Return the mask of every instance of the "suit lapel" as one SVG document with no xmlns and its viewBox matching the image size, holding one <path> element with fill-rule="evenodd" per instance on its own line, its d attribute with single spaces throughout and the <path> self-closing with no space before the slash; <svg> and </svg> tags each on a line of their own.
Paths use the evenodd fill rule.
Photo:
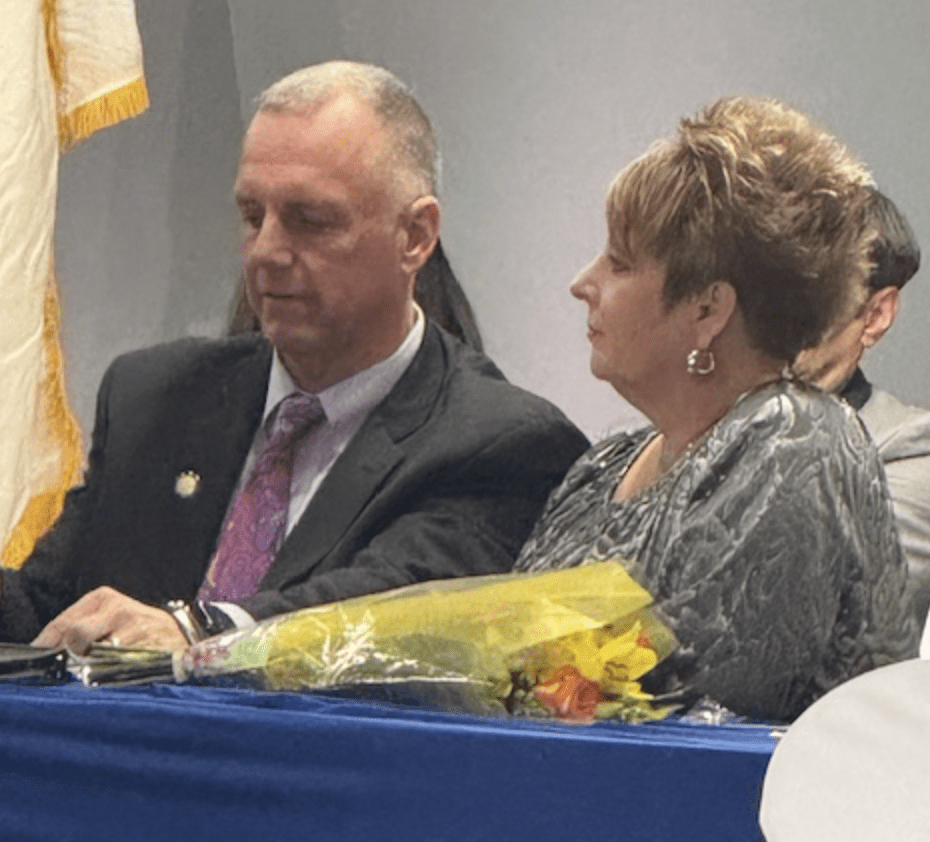
<svg viewBox="0 0 930 842">
<path fill-rule="evenodd" d="M 297 524 L 292 529 L 263 582 L 262 588 L 279 588 L 295 577 L 303 578 L 316 567 L 356 520 L 387 477 L 407 455 L 406 439 L 426 422 L 440 393 L 447 368 L 447 348 L 437 328 L 428 322 L 423 342 L 408 369 L 385 399 L 374 409 L 333 466 Z"/>
<path fill-rule="evenodd" d="M 208 548 L 206 553 L 199 552 L 205 571 L 224 517 L 263 412 L 272 351 L 266 341 L 259 341 L 249 345 L 230 363 L 205 370 L 202 381 L 197 387 L 196 406 L 184 440 L 178 452 L 177 473 L 191 471 L 200 478 L 200 489 L 191 503 L 196 505 L 203 534 L 201 547 Z"/>
</svg>

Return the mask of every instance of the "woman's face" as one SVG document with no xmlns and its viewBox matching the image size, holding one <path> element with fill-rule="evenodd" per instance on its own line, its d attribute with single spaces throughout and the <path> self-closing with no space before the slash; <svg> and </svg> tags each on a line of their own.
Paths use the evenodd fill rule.
<svg viewBox="0 0 930 842">
<path fill-rule="evenodd" d="M 669 378 L 685 371 L 686 357 L 692 343 L 686 308 L 680 304 L 668 308 L 662 296 L 665 280 L 664 268 L 655 260 L 645 259 L 633 268 L 612 256 L 609 249 L 585 268 L 571 284 L 571 294 L 588 304 L 588 336 L 591 346 L 590 366 L 595 376 L 608 382 L 624 397 L 647 414 L 652 395 L 660 395 L 669 388 Z"/>
</svg>

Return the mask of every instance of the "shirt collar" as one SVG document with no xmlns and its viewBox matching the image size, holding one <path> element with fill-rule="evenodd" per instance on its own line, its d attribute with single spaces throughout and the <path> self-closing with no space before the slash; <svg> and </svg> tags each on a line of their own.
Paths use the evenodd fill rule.
<svg viewBox="0 0 930 842">
<path fill-rule="evenodd" d="M 870 398 L 872 393 L 872 387 L 862 371 L 858 366 L 852 375 L 839 391 L 839 396 L 846 400 L 858 413 Z"/>
<path fill-rule="evenodd" d="M 324 390 L 317 395 L 325 411 L 327 423 L 335 425 L 340 422 L 369 412 L 385 398 L 409 366 L 421 345 L 425 331 L 425 317 L 420 307 L 414 302 L 415 322 L 403 341 L 392 355 L 370 367 Z M 287 395 L 300 390 L 286 369 L 276 351 L 272 361 L 263 416 L 263 425 L 273 410 Z"/>
</svg>

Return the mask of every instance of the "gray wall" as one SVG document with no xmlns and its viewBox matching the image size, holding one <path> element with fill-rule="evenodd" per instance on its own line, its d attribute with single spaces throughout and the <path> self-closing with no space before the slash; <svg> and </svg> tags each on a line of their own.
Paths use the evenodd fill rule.
<svg viewBox="0 0 930 842">
<path fill-rule="evenodd" d="M 97 135 L 63 162 L 58 244 L 71 391 L 85 420 L 104 364 L 119 350 L 187 332 L 220 331 L 236 274 L 233 213 L 229 199 L 241 121 L 248 119 L 251 100 L 263 87 L 295 66 L 341 56 L 384 63 L 413 85 L 434 120 L 444 149 L 443 236 L 447 251 L 475 306 L 489 350 L 512 380 L 555 401 L 591 435 L 635 421 L 635 413 L 588 373 L 583 307 L 566 293 L 569 281 L 603 244 L 602 196 L 614 172 L 698 105 L 724 93 L 747 92 L 780 96 L 818 116 L 870 164 L 880 185 L 899 203 L 930 252 L 930 214 L 922 201 L 930 164 L 922 146 L 930 118 L 926 34 L 930 27 L 930 5 L 914 0 L 817 0 L 678 2 L 667 0 L 470 0 L 466 3 L 407 0 L 137 0 L 154 108 L 147 116 Z M 930 287 L 919 276 L 904 293 L 903 312 L 891 335 L 867 359 L 868 374 L 906 400 L 930 406 L 930 365 L 921 321 L 930 310 Z"/>
<path fill-rule="evenodd" d="M 65 155 L 61 162 L 56 240 L 57 268 L 63 308 L 63 333 L 70 398 L 87 435 L 91 429 L 97 384 L 108 362 L 120 352 L 182 335 L 218 333 L 223 327 L 238 271 L 236 222 L 231 198 L 242 128 L 228 7 L 224 0 L 136 0 L 152 107 L 140 117 L 101 131 Z"/>
</svg>

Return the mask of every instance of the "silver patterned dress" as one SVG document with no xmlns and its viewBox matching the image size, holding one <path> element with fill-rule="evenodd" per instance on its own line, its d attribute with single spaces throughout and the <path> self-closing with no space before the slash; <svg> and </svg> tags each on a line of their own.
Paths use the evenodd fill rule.
<svg viewBox="0 0 930 842">
<path fill-rule="evenodd" d="M 615 500 L 615 489 L 627 468 L 656 432 L 651 429 L 611 437 L 592 448 L 571 468 L 561 486 L 555 490 L 515 566 L 519 570 L 543 570 L 579 565 L 590 559 L 621 558 L 630 574 L 653 595 L 659 613 L 678 637 L 681 647 L 648 677 L 648 690 L 690 698 L 709 697 L 737 713 L 766 720 L 791 720 L 828 689 L 871 668 L 916 655 L 919 630 L 904 601 L 906 568 L 897 538 L 882 468 L 872 443 L 849 407 L 821 392 L 784 381 L 744 395 L 691 451 L 651 486 L 623 502 Z"/>
</svg>

